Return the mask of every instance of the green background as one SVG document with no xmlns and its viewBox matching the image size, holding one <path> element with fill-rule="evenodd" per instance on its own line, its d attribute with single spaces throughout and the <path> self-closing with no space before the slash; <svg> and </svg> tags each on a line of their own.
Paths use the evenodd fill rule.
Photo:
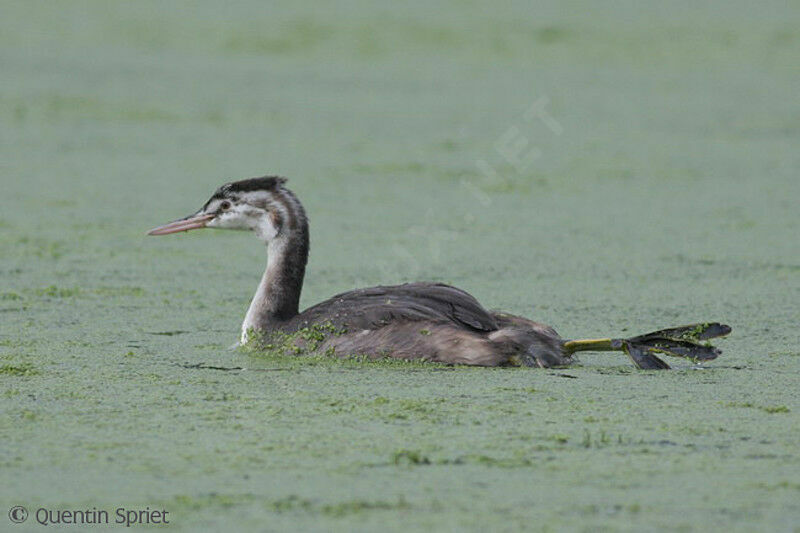
<svg viewBox="0 0 800 533">
<path fill-rule="evenodd" d="M 390 3 L 44 2 L 5 1 L 0 6 L 0 434 L 0 529 L 12 529 L 4 511 L 14 505 L 55 509 L 166 508 L 173 530 L 463 530 L 800 531 L 799 311 L 800 13 L 797 2 L 526 2 L 494 4 L 467 1 Z M 270 173 L 285 175 L 310 212 L 312 249 L 303 306 L 357 286 L 437 279 L 465 288 L 485 304 L 550 323 L 566 338 L 632 334 L 694 321 L 721 320 L 735 327 L 721 358 L 699 369 L 675 360 L 673 372 L 640 372 L 620 354 L 583 354 L 581 366 L 564 370 L 452 368 L 420 364 L 290 359 L 229 351 L 265 263 L 265 250 L 251 235 L 210 231 L 154 240 L 143 236 L 149 228 L 195 211 L 222 182 Z M 500 152 L 511 143 L 535 160 L 517 166 Z M 545 106 L 550 122 L 524 115 L 534 105 Z M 185 368 L 186 364 L 246 368 L 243 372 Z M 42 528 L 31 519 L 13 531 Z"/>
</svg>

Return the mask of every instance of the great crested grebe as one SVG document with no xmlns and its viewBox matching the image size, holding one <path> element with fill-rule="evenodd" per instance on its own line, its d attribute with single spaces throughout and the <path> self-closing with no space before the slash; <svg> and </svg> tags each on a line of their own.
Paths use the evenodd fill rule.
<svg viewBox="0 0 800 533">
<path fill-rule="evenodd" d="M 728 334 L 732 329 L 720 323 L 705 323 L 666 329 L 627 339 L 564 340 L 551 327 L 514 315 L 486 310 L 469 294 L 454 287 L 438 283 L 415 283 L 359 289 L 339 294 L 300 313 L 299 303 L 309 252 L 309 228 L 305 210 L 295 195 L 285 187 L 286 179 L 281 177 L 260 177 L 225 184 L 193 215 L 151 230 L 148 235 L 163 235 L 203 228 L 213 228 L 251 231 L 266 244 L 268 253 L 267 267 L 242 326 L 241 343 L 268 342 L 275 337 L 290 338 L 297 348 L 310 352 L 341 356 L 358 355 L 374 358 L 387 357 L 483 366 L 519 365 L 549 367 L 570 365 L 577 351 L 623 351 L 641 369 L 668 369 L 668 365 L 654 354 L 659 353 L 698 360 L 715 359 L 722 352 L 702 341 Z M 314 335 L 291 335 L 312 330 Z"/>
</svg>

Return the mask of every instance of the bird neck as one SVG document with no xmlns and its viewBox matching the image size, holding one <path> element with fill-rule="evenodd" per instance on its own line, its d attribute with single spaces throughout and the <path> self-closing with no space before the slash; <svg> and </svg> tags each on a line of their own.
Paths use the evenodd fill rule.
<svg viewBox="0 0 800 533">
<path fill-rule="evenodd" d="M 307 222 L 303 219 L 301 224 L 293 230 L 288 230 L 277 238 L 269 242 L 267 267 L 248 311 L 242 327 L 242 343 L 246 344 L 251 338 L 252 333 L 263 334 L 277 329 L 284 323 L 297 315 L 299 311 L 299 304 L 308 257 L 309 245 Z"/>
</svg>

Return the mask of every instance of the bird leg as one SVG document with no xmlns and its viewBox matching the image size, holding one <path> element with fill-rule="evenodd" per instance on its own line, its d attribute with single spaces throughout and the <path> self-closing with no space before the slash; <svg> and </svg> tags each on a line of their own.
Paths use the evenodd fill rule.
<svg viewBox="0 0 800 533">
<path fill-rule="evenodd" d="M 656 353 L 699 361 L 712 360 L 719 356 L 722 351 L 707 343 L 703 344 L 699 342 L 727 335 L 732 331 L 729 326 L 718 323 L 701 323 L 660 330 L 626 339 L 592 339 L 567 341 L 562 345 L 567 356 L 580 351 L 624 351 L 639 369 L 670 369 L 669 365 L 658 357 Z"/>
</svg>

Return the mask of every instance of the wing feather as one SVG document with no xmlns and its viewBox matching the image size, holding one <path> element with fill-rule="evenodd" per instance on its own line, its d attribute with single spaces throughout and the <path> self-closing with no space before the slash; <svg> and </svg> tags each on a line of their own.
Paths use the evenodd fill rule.
<svg viewBox="0 0 800 533">
<path fill-rule="evenodd" d="M 350 329 L 376 329 L 393 322 L 431 321 L 438 323 L 448 323 L 478 331 L 494 331 L 498 327 L 494 316 L 484 309 L 474 297 L 464 291 L 445 284 L 435 283 L 411 283 L 397 286 L 381 286 L 354 290 L 339 294 L 306 310 L 291 321 L 290 329 L 299 329 L 318 323 L 330 321 L 335 326 Z"/>
</svg>

